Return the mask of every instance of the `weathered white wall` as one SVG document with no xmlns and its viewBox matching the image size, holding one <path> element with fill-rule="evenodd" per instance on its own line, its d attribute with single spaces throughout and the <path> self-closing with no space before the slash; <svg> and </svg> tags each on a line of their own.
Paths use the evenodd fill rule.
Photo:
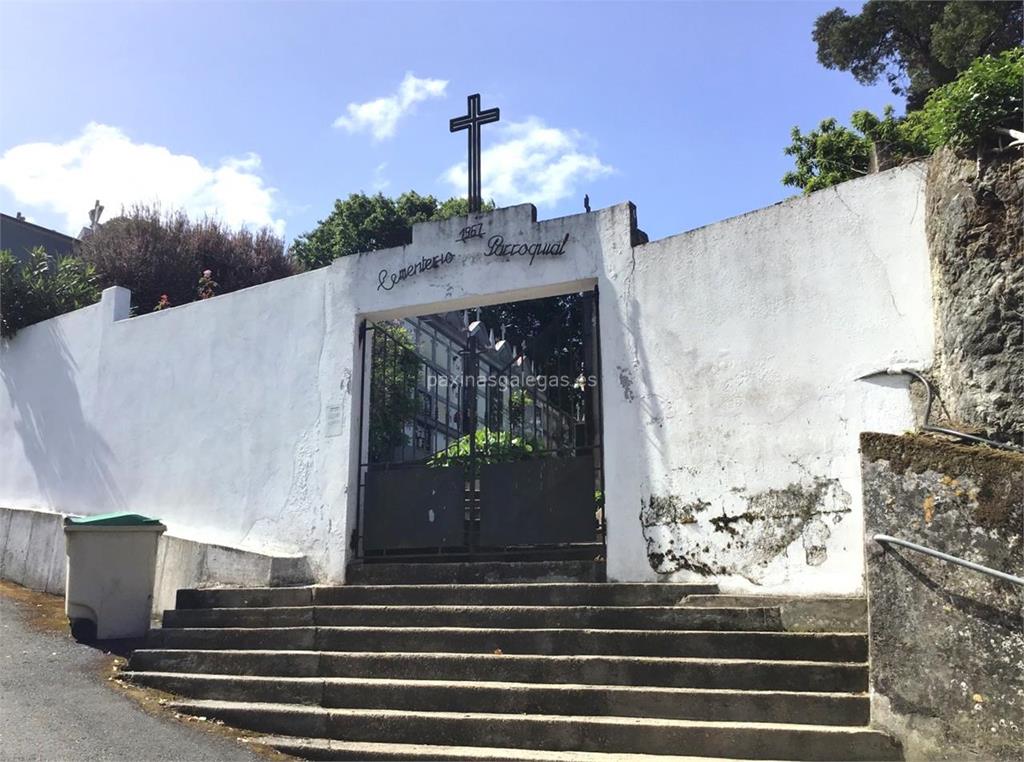
<svg viewBox="0 0 1024 762">
<path fill-rule="evenodd" d="M 0 502 L 14 508 L 34 506 L 81 515 L 126 509 L 164 519 L 172 533 L 220 544 L 246 546 L 270 552 L 290 552 L 314 537 L 313 553 L 335 541 L 322 501 L 311 499 L 307 457 L 318 448 L 307 432 L 319 417 L 318 366 L 323 338 L 322 278 L 298 277 L 231 296 L 133 319 L 114 320 L 127 314 L 126 292 L 108 289 L 101 304 L 24 329 L 0 353 L 0 448 Z"/>
<path fill-rule="evenodd" d="M 855 381 L 857 375 L 898 363 L 920 366 L 931 360 L 931 316 L 918 167 L 878 175 L 659 242 L 632 248 L 630 205 L 535 224 L 529 205 L 474 217 L 483 224 L 485 239 L 456 240 L 467 218 L 416 226 L 411 246 L 338 259 L 328 268 L 162 312 L 127 320 L 126 291 L 108 289 L 101 304 L 24 329 L 0 351 L 0 504 L 82 513 L 127 509 L 160 517 L 174 534 L 270 552 L 306 554 L 321 580 L 342 580 L 355 512 L 354 474 L 358 439 L 358 323 L 363 318 L 397 317 L 600 287 L 609 576 L 619 579 L 654 579 L 656 571 L 688 574 L 659 549 L 668 544 L 700 551 L 704 569 L 782 589 L 854 591 L 861 585 L 856 435 L 863 428 L 899 431 L 911 423 L 906 387 Z M 725 549 L 709 517 L 744 510 L 756 496 L 798 485 L 815 496 L 816 480 L 839 480 L 819 495 L 850 507 L 830 529 L 825 562 L 809 567 L 800 552 L 807 524 L 766 563 L 767 572 L 750 571 L 747 551 Z M 487 238 L 497 233 L 510 242 L 552 243 L 570 235 L 564 256 L 502 259 L 484 256 Z M 378 275 L 450 251 L 454 261 L 381 290 Z M 651 520 L 652 505 L 709 503 L 692 522 L 681 507 L 681 523 Z M 747 536 L 772 522 L 740 521 L 732 525 Z"/>
<path fill-rule="evenodd" d="M 569 252 L 559 257 L 508 260 L 484 256 L 485 240 L 456 241 L 466 218 L 417 227 L 410 246 L 339 259 L 328 268 L 129 320 L 127 291 L 109 288 L 100 304 L 23 329 L 0 349 L 0 505 L 87 514 L 126 509 L 161 518 L 173 534 L 274 553 L 305 553 L 319 579 L 342 580 L 355 508 L 354 471 L 358 423 L 358 325 L 363 316 L 408 315 L 576 290 L 593 284 L 604 247 L 628 253 L 630 208 L 625 204 L 599 213 L 534 224 L 532 206 L 518 206 L 483 216 L 487 236 L 502 234 L 507 241 L 557 242 L 570 232 Z M 381 268 L 391 271 L 448 250 L 457 255 L 449 265 L 414 276 L 388 291 L 377 288 Z"/>
<path fill-rule="evenodd" d="M 849 592 L 860 589 L 863 565 L 858 433 L 864 430 L 900 432 L 914 425 L 905 380 L 893 377 L 864 381 L 857 378 L 887 367 L 920 367 L 931 361 L 932 341 L 929 266 L 924 230 L 923 167 L 915 166 L 853 182 L 637 248 L 635 272 L 623 290 L 632 310 L 634 350 L 630 365 L 621 369 L 623 389 L 635 410 L 634 434 L 646 465 L 641 493 L 620 521 L 641 517 L 644 532 L 626 532 L 627 549 L 608 553 L 617 574 L 634 579 L 655 570 L 685 580 L 697 572 L 716 575 L 725 588 Z"/>
</svg>

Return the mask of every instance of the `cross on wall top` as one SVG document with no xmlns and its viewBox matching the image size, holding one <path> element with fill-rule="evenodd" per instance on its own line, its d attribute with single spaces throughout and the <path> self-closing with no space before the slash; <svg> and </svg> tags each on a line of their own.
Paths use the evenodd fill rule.
<svg viewBox="0 0 1024 762">
<path fill-rule="evenodd" d="M 474 94 L 467 97 L 467 114 L 450 120 L 450 133 L 468 129 L 468 199 L 469 209 L 471 213 L 480 211 L 482 203 L 481 178 L 481 163 L 480 159 L 481 149 L 481 125 L 499 121 L 501 111 L 497 108 L 480 111 L 480 94 Z"/>
</svg>

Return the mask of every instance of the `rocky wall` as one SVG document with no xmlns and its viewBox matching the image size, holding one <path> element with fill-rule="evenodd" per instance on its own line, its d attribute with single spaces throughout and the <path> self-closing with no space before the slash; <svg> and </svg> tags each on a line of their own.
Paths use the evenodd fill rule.
<svg viewBox="0 0 1024 762">
<path fill-rule="evenodd" d="M 1024 588 L 903 548 L 882 545 L 872 540 L 876 533 L 891 535 L 1015 575 L 1024 577 L 1024 455 L 983 447 L 970 447 L 920 435 L 897 436 L 868 433 L 861 436 L 863 490 L 865 510 L 873 723 L 901 739 L 908 760 L 1019 760 L 1024 743 Z"/>
<path fill-rule="evenodd" d="M 1024 444 L 1024 238 L 1024 155 L 1017 149 L 978 160 L 943 149 L 936 153 L 929 165 L 926 195 L 926 226 L 933 269 L 937 347 L 937 361 L 934 376 L 941 399 L 934 416 L 1005 439 Z"/>
</svg>

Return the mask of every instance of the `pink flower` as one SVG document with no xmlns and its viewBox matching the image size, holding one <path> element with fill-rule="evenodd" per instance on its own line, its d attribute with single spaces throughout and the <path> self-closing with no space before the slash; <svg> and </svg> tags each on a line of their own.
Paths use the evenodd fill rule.
<svg viewBox="0 0 1024 762">
<path fill-rule="evenodd" d="M 208 269 L 207 269 L 203 271 L 203 277 L 207 278 L 211 278 L 212 276 L 212 270 Z"/>
</svg>

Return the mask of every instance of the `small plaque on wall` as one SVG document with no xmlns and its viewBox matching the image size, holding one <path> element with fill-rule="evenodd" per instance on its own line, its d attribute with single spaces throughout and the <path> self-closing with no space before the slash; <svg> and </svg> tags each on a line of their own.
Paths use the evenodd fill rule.
<svg viewBox="0 0 1024 762">
<path fill-rule="evenodd" d="M 343 424 L 342 405 L 327 405 L 325 411 L 325 431 L 327 437 L 335 437 L 342 434 Z"/>
</svg>

